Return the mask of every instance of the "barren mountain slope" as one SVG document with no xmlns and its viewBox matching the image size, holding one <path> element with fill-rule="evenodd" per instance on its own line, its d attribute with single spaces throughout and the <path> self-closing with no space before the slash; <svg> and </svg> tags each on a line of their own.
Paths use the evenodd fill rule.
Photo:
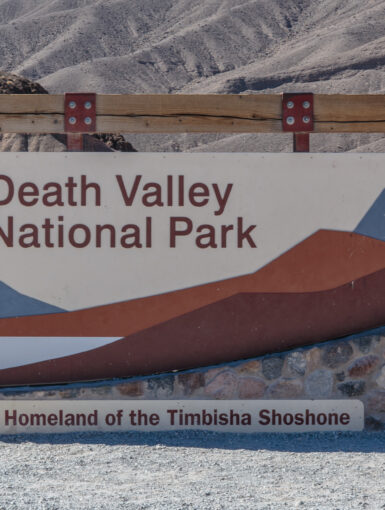
<svg viewBox="0 0 385 510">
<path fill-rule="evenodd" d="M 91 90 L 101 93 L 147 92 L 164 93 L 235 93 L 295 91 L 307 90 L 316 92 L 373 93 L 384 92 L 385 39 L 384 19 L 385 5 L 384 0 L 326 0 L 321 2 L 311 0 L 137 0 L 0 0 L 0 52 L 2 68 L 39 81 L 51 92 Z M 282 137 L 238 135 L 222 140 L 223 136 L 145 136 L 129 137 L 140 150 L 290 150 L 290 137 Z M 383 150 L 385 146 L 378 135 L 328 137 L 312 136 L 313 150 L 355 150 L 358 146 L 368 150 Z"/>
</svg>

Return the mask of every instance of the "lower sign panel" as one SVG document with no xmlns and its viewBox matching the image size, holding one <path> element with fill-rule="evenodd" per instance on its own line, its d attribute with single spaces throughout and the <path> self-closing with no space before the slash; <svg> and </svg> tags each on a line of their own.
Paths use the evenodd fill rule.
<svg viewBox="0 0 385 510">
<path fill-rule="evenodd" d="M 189 400 L 99 401 L 95 400 L 81 401 L 14 401 L 0 402 L 0 434 L 29 433 L 59 433 L 81 431 L 168 431 L 193 429 L 226 432 L 250 433 L 257 432 L 300 432 L 323 431 L 358 431 L 364 428 L 364 409 L 361 401 L 355 400 L 231 400 L 224 401 L 204 400 Z"/>
</svg>

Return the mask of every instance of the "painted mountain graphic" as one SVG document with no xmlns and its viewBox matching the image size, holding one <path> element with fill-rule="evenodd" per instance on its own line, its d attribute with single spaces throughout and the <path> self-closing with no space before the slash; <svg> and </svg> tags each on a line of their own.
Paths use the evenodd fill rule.
<svg viewBox="0 0 385 510">
<path fill-rule="evenodd" d="M 17 292 L 9 286 L 2 282 L 0 282 L 0 318 L 50 314 L 63 312 L 66 311 L 59 308 Z"/>
<path fill-rule="evenodd" d="M 38 337 L 79 337 L 104 336 L 120 338 L 104 346 L 67 356 L 0 370 L 0 385 L 53 383 L 150 374 L 169 370 L 190 368 L 251 357 L 355 333 L 385 324 L 385 242 L 369 237 L 349 232 L 320 230 L 255 273 L 165 294 L 62 314 L 24 317 L 0 319 L 1 336 Z"/>
<path fill-rule="evenodd" d="M 357 331 L 367 330 L 385 323 L 385 269 L 371 275 L 329 291 L 306 293 L 241 293 L 116 341 L 102 347 L 73 355 L 0 371 L 0 385 L 37 384 L 69 381 L 92 380 L 151 374 L 179 369 L 193 368 L 248 358 L 272 352 L 276 352 L 350 334 Z"/>
<path fill-rule="evenodd" d="M 385 189 L 384 189 L 367 213 L 358 225 L 355 230 L 355 232 L 361 234 L 385 241 Z"/>
<path fill-rule="evenodd" d="M 381 210 L 385 210 L 385 205 L 382 193 L 358 227 L 360 233 L 326 230 L 318 231 L 254 273 L 213 283 L 154 296 L 66 313 L 55 313 L 43 316 L 29 316 L 0 319 L 0 333 L 4 337 L 37 337 L 114 337 L 107 344 L 65 356 L 58 356 L 21 366 L 9 366 L 0 371 L 0 385 L 35 384 L 77 381 L 150 374 L 177 369 L 184 369 L 237 360 L 306 345 L 371 329 L 385 324 L 385 242 L 382 237 Z"/>
<path fill-rule="evenodd" d="M 134 300 L 61 314 L 54 314 L 47 316 L 43 320 L 38 316 L 0 319 L 0 333 L 4 336 L 104 336 L 125 337 L 195 310 L 240 293 L 306 293 L 333 289 L 344 284 L 385 268 L 385 242 L 348 232 L 320 230 L 255 273 L 195 287 Z"/>
</svg>

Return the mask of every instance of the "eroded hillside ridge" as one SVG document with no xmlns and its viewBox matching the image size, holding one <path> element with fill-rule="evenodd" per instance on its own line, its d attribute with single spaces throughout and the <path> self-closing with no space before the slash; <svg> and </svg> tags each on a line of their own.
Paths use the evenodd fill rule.
<svg viewBox="0 0 385 510">
<path fill-rule="evenodd" d="M 39 151 L 48 152 L 57 151 L 61 152 L 67 150 L 66 140 L 63 135 L 39 135 L 17 134 L 0 134 L 0 151 L 26 151 L 30 152 Z M 104 152 L 114 150 L 125 152 L 135 152 L 135 150 L 129 142 L 125 140 L 123 136 L 118 134 L 109 134 L 103 133 L 84 137 L 84 150 L 95 152 Z M 0 71 L 0 94 L 48 94 L 48 91 L 38 83 L 27 79 L 21 76 Z"/>
<path fill-rule="evenodd" d="M 323 93 L 379 93 L 383 91 L 384 48 L 383 25 L 385 6 L 384 1 L 330 0 L 322 2 L 311 0 L 215 0 L 208 2 L 179 0 L 156 2 L 152 0 L 84 0 L 80 2 L 48 0 L 1 0 L 0 5 L 0 50 L 2 68 L 38 81 L 51 93 L 86 91 L 101 93 L 260 93 L 290 91 L 305 91 Z M 291 136 L 219 135 L 142 135 L 130 136 L 130 141 L 140 151 L 178 150 L 219 151 L 292 151 Z M 335 152 L 353 150 L 376 152 L 384 152 L 385 142 L 381 135 L 312 135 L 311 150 Z"/>
</svg>

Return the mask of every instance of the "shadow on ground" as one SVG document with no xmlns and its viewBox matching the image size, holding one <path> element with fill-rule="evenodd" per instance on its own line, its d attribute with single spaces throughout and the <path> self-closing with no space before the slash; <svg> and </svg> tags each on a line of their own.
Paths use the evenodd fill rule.
<svg viewBox="0 0 385 510">
<path fill-rule="evenodd" d="M 61 445 L 76 444 L 90 444 L 148 446 L 161 445 L 172 448 L 184 447 L 190 448 L 236 450 L 242 449 L 255 451 L 262 450 L 304 453 L 309 452 L 338 452 L 385 453 L 385 432 L 333 432 L 290 434 L 244 434 L 222 433 L 199 431 L 176 431 L 174 432 L 131 432 L 113 433 L 91 432 L 84 433 L 48 434 L 0 435 L 0 443 L 28 443 Z"/>
</svg>

